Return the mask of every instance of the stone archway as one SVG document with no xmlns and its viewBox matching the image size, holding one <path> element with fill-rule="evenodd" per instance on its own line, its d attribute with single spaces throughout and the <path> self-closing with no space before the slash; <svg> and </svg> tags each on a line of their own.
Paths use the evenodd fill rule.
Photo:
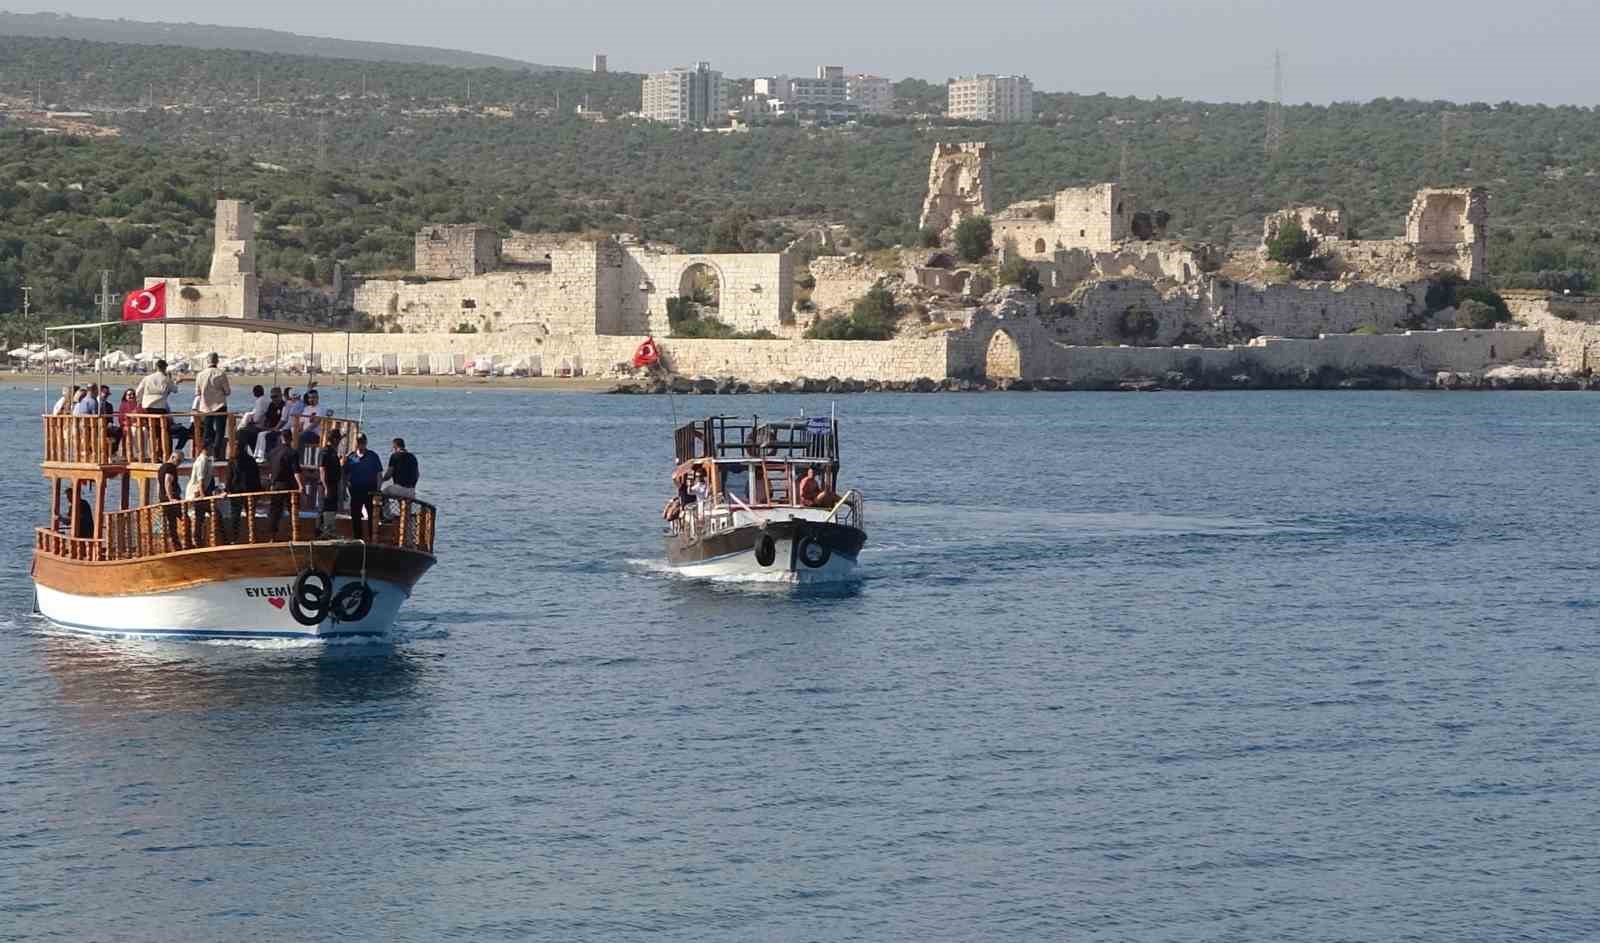
<svg viewBox="0 0 1600 943">
<path fill-rule="evenodd" d="M 995 330 L 987 347 L 985 358 L 984 376 L 989 380 L 1021 379 L 1023 375 L 1021 349 L 1014 339 L 1004 329 Z"/>
<path fill-rule="evenodd" d="M 720 305 L 725 284 L 721 270 L 709 261 L 700 260 L 692 262 L 685 266 L 678 279 L 678 296 L 689 300 L 696 305 L 702 316 L 715 317 L 720 311 Z"/>
</svg>

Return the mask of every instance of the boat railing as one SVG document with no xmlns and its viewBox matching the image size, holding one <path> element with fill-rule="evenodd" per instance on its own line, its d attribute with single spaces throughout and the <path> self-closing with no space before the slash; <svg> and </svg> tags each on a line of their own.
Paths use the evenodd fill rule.
<svg viewBox="0 0 1600 943">
<path fill-rule="evenodd" d="M 77 541 L 104 546 L 98 555 L 76 556 L 71 559 L 137 560 L 184 550 L 289 542 L 307 542 L 318 539 L 319 516 L 300 514 L 306 498 L 300 491 L 267 491 L 166 502 L 105 514 L 103 541 Z M 371 544 L 433 553 L 436 518 L 436 507 L 420 500 L 373 494 L 369 507 L 376 525 Z M 72 547 L 50 551 L 62 556 Z"/>
<path fill-rule="evenodd" d="M 852 489 L 845 493 L 833 507 L 826 520 L 832 522 L 864 530 L 865 526 L 864 498 L 859 491 Z"/>
<path fill-rule="evenodd" d="M 115 418 L 101 415 L 47 415 L 43 417 L 45 436 L 44 461 L 48 463 L 100 465 L 160 465 L 170 456 L 174 429 L 180 420 L 188 419 L 191 433 L 183 457 L 193 460 L 204 441 L 207 420 L 216 421 L 223 413 L 188 412 L 166 414 L 132 413 Z M 335 429 L 340 432 L 341 453 L 349 451 L 360 431 L 360 422 L 340 417 L 318 417 L 317 448 L 328 445 Z M 246 412 L 227 412 L 223 454 L 212 456 L 220 464 L 231 461 L 237 449 L 237 434 Z M 298 435 L 293 430 L 284 430 L 282 435 Z"/>
<path fill-rule="evenodd" d="M 91 538 L 77 538 L 46 528 L 36 528 L 36 549 L 46 554 L 70 560 L 87 561 L 100 561 L 105 559 L 104 542 Z"/>
</svg>

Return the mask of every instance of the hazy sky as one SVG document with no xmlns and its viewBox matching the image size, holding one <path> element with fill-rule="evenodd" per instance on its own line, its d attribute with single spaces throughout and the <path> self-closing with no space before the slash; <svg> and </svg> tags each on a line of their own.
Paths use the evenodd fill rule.
<svg viewBox="0 0 1600 943">
<path fill-rule="evenodd" d="M 731 76 L 810 73 L 819 62 L 896 77 L 915 76 L 941 82 L 950 75 L 980 71 L 1026 73 L 1040 90 L 1236 101 L 1271 97 L 1273 48 L 1284 51 L 1286 101 L 1366 100 L 1383 96 L 1600 105 L 1600 60 L 1593 47 L 1600 30 L 1600 3 L 1595 0 L 1453 0 L 1260 0 L 1169 2 L 1150 0 L 959 2 L 952 0 L 802 0 L 798 2 L 711 0 L 336 0 L 306 0 L 221 4 L 211 0 L 32 0 L 10 0 L 9 9 L 273 28 L 315 35 L 450 47 L 554 64 L 586 65 L 593 52 L 606 51 L 615 70 L 648 71 L 704 59 Z"/>
</svg>

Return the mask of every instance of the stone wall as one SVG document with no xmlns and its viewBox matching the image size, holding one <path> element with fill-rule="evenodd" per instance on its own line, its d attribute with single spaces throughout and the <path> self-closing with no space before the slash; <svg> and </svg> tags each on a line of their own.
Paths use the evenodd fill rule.
<svg viewBox="0 0 1600 943">
<path fill-rule="evenodd" d="M 1301 337 L 1347 333 L 1365 325 L 1386 332 L 1395 330 L 1424 309 L 1425 282 L 1401 289 L 1360 282 L 1302 282 L 1261 286 L 1220 278 L 1207 279 L 1204 297 L 1208 320 L 1227 318 L 1255 333 L 1287 337 Z"/>
<path fill-rule="evenodd" d="M 619 288 L 627 296 L 629 287 L 648 286 L 643 292 L 647 299 L 648 333 L 668 333 L 667 299 L 690 294 L 695 271 L 708 271 L 716 277 L 720 291 L 717 319 L 741 331 L 771 330 L 776 332 L 793 321 L 794 271 L 791 257 L 786 253 L 700 254 L 696 255 L 658 254 L 643 248 L 623 247 L 624 267 Z M 625 299 L 623 328 L 637 330 L 638 320 L 632 313 L 636 307 L 631 297 Z"/>
<path fill-rule="evenodd" d="M 408 279 L 353 279 L 351 304 L 355 310 L 409 333 L 445 333 L 465 322 L 484 332 L 521 328 L 544 333 L 596 332 L 600 277 L 599 254 L 593 244 L 579 243 L 555 254 L 549 267 L 486 274 L 439 281 Z"/>
<path fill-rule="evenodd" d="M 809 270 L 816 283 L 811 292 L 811 300 L 818 314 L 830 314 L 848 310 L 855 300 L 863 297 L 885 274 L 860 257 L 821 256 L 811 259 Z"/>
<path fill-rule="evenodd" d="M 237 200 L 218 199 L 216 203 L 213 251 L 209 271 L 209 281 L 216 285 L 255 273 L 255 263 L 253 251 L 254 225 L 253 211 L 250 204 Z"/>
<path fill-rule="evenodd" d="M 1276 237 L 1284 224 L 1291 220 L 1296 220 L 1306 235 L 1320 242 L 1327 240 L 1344 240 L 1347 236 L 1347 228 L 1342 216 L 1342 211 L 1336 208 L 1323 206 L 1298 206 L 1285 209 L 1265 217 L 1261 247 L 1263 254 L 1268 244 Z"/>
<path fill-rule="evenodd" d="M 1407 216 L 1406 242 L 1414 246 L 1421 261 L 1435 268 L 1452 268 L 1466 279 L 1475 280 L 1486 276 L 1486 246 L 1487 194 L 1483 188 L 1426 189 L 1419 191 Z"/>
<path fill-rule="evenodd" d="M 1024 258 L 1045 260 L 1050 259 L 1059 248 L 1056 222 L 1030 217 L 1001 217 L 992 220 L 995 244 L 1003 247 L 1013 243 L 1018 253 Z"/>
<path fill-rule="evenodd" d="M 256 276 L 246 274 L 221 284 L 210 284 L 193 279 L 146 277 L 143 282 L 145 288 L 164 282 L 167 316 L 164 320 L 145 323 L 141 330 L 143 349 L 185 354 L 198 352 L 201 339 L 200 329 L 181 325 L 183 317 L 239 317 L 254 318 L 258 316 L 259 291 Z"/>
<path fill-rule="evenodd" d="M 1578 373 L 1600 369 L 1600 323 L 1600 299 L 1577 298 L 1532 291 L 1513 291 L 1502 294 L 1515 320 L 1522 325 L 1543 332 L 1545 348 L 1557 367 L 1568 372 Z"/>
<path fill-rule="evenodd" d="M 951 375 L 984 379 L 988 368 L 998 366 L 1006 375 L 1030 379 L 1053 378 L 1087 386 L 1113 384 L 1132 377 L 1157 377 L 1174 370 L 1192 375 L 1245 373 L 1284 376 L 1312 374 L 1324 369 L 1352 373 L 1395 368 L 1423 378 L 1441 372 L 1480 372 L 1497 365 L 1543 354 L 1541 333 L 1533 330 L 1450 330 L 1377 335 L 1327 335 L 1317 338 L 1258 338 L 1248 344 L 1219 347 L 1130 347 L 1080 346 L 1055 343 L 1039 325 L 980 318 L 960 337 L 951 337 Z"/>
<path fill-rule="evenodd" d="M 415 236 L 415 269 L 419 275 L 438 278 L 461 278 L 486 273 L 497 267 L 499 260 L 499 236 L 491 227 L 474 224 L 462 225 L 432 225 L 424 227 Z"/>
</svg>

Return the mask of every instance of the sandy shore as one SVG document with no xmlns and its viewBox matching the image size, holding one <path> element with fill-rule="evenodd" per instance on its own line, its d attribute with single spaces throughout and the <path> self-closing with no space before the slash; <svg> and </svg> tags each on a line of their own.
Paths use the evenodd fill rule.
<svg viewBox="0 0 1600 943">
<path fill-rule="evenodd" d="M 617 384 L 619 380 L 594 377 L 566 378 L 544 377 L 525 377 L 487 378 L 460 376 L 351 376 L 349 381 L 353 391 L 362 383 L 372 388 L 509 389 L 548 392 L 590 393 L 607 391 Z M 37 386 L 47 380 L 41 372 L 0 372 L 0 386 Z M 275 384 L 273 376 L 230 375 L 230 382 L 236 392 L 246 391 L 256 383 L 269 387 Z M 105 373 L 100 380 L 119 394 L 122 388 L 135 386 L 141 375 Z M 344 389 L 345 377 L 320 373 L 316 378 L 319 388 L 334 390 Z M 306 375 L 279 374 L 277 383 L 303 390 L 308 384 Z M 47 381 L 53 386 L 67 386 L 72 382 L 69 374 L 51 373 Z M 92 377 L 92 373 L 79 373 L 76 380 L 81 383 Z"/>
</svg>

